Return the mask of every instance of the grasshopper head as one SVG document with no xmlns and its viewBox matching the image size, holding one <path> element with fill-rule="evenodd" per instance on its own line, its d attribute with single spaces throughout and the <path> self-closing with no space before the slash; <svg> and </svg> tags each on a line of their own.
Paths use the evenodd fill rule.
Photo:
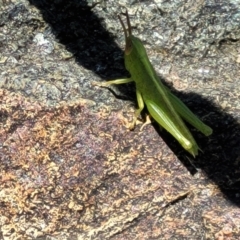
<svg viewBox="0 0 240 240">
<path fill-rule="evenodd" d="M 122 26 L 124 32 L 125 40 L 125 54 L 127 55 L 131 53 L 133 47 L 132 44 L 132 33 L 130 21 L 129 16 L 127 10 L 126 13 L 123 15 L 126 15 L 128 28 L 126 28 L 120 16 L 118 14 L 118 17 Z"/>
<path fill-rule="evenodd" d="M 145 49 L 140 39 L 132 35 L 132 30 L 129 17 L 127 10 L 123 15 L 125 15 L 127 19 L 127 27 L 129 28 L 126 28 L 122 20 L 118 14 L 118 17 L 119 19 L 123 29 L 125 38 L 125 44 L 126 42 L 125 49 L 125 55 L 127 55 L 127 56 L 136 51 L 137 51 L 139 55 L 141 52 L 144 56 L 145 54 Z M 135 56 L 135 53 L 134 54 Z"/>
</svg>

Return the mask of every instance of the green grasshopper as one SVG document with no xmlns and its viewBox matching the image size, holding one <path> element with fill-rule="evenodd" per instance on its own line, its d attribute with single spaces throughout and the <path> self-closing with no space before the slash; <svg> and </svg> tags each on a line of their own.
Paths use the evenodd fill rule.
<svg viewBox="0 0 240 240">
<path fill-rule="evenodd" d="M 192 135 L 184 123 L 182 118 L 196 128 L 206 136 L 212 135 L 212 129 L 201 121 L 180 99 L 170 92 L 170 89 L 161 82 L 149 60 L 145 49 L 140 39 L 132 35 L 131 24 L 127 10 L 125 14 L 127 21 L 128 28 L 127 30 L 120 16 L 118 16 L 124 32 L 126 45 L 125 48 L 124 59 L 126 68 L 129 72 L 131 76 L 130 78 L 119 79 L 98 84 L 96 85 L 104 86 L 108 86 L 112 84 L 122 84 L 135 81 L 137 100 L 139 108 L 135 112 L 134 118 L 131 127 L 132 129 L 135 125 L 136 121 L 143 109 L 145 104 L 150 114 L 155 120 L 159 124 L 175 137 L 185 150 L 187 151 L 195 157 L 200 149 Z"/>
</svg>

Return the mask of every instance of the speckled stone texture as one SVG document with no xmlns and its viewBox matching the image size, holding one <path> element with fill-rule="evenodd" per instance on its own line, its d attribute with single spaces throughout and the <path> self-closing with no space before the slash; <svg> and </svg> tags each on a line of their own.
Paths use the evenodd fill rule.
<svg viewBox="0 0 240 240">
<path fill-rule="evenodd" d="M 51 240 L 80 239 L 109 239 L 113 240 L 144 239 L 210 239 L 225 240 L 240 239 L 240 66 L 240 1 L 190 0 L 121 1 L 105 0 L 98 4 L 94 1 L 32 0 L 0 0 L 0 190 L 0 239 L 8 240 L 23 239 Z M 145 120 L 147 112 L 143 113 L 135 130 L 129 131 L 125 126 L 127 121 L 131 119 L 136 105 L 135 89 L 133 84 L 101 88 L 91 85 L 95 81 L 102 81 L 128 76 L 123 63 L 124 38 L 122 28 L 116 16 L 127 8 L 130 16 L 134 34 L 142 39 L 152 63 L 161 78 L 194 112 L 213 128 L 213 135 L 208 138 L 191 128 L 194 136 L 203 152 L 195 159 L 188 155 L 170 135 L 153 123 L 140 131 L 141 122 Z"/>
</svg>

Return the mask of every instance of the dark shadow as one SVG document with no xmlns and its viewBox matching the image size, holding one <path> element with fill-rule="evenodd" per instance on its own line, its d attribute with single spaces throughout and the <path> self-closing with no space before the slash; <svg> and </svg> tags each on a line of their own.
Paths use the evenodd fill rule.
<svg viewBox="0 0 240 240">
<path fill-rule="evenodd" d="M 95 15 L 92 9 L 94 5 L 92 7 L 88 6 L 86 1 L 80 0 L 65 1 L 63 0 L 54 1 L 44 0 L 29 0 L 29 2 L 40 10 L 44 20 L 50 25 L 52 31 L 60 43 L 66 46 L 66 49 L 73 54 L 76 60 L 79 64 L 95 73 L 104 79 L 107 77 L 115 78 L 127 74 L 124 67 L 123 56 L 123 52 L 114 41 L 114 37 L 106 30 L 102 24 L 102 19 Z"/>
<path fill-rule="evenodd" d="M 76 0 L 70 1 L 66 1 L 60 0 L 56 1 L 38 0 L 29 0 L 31 4 L 37 7 L 41 12 L 45 21 L 51 26 L 53 32 L 60 43 L 64 44 L 69 51 L 73 53 L 78 63 L 95 73 L 104 79 L 113 79 L 127 75 L 123 62 L 123 52 L 114 41 L 113 37 L 101 24 L 101 20 L 92 11 L 85 1 Z M 240 125 L 232 116 L 223 112 L 209 101 L 198 95 L 191 93 L 192 94 L 176 93 L 199 117 L 208 116 L 203 120 L 213 128 L 213 134 L 209 138 L 204 136 L 191 128 L 191 131 L 200 147 L 204 152 L 194 159 L 167 133 L 164 131 L 159 131 L 159 127 L 155 124 L 156 128 L 161 136 L 173 151 L 191 172 L 194 173 L 195 169 L 193 165 L 197 168 L 202 169 L 208 176 L 212 180 L 219 186 L 226 197 L 239 206 L 240 206 Z M 122 94 L 132 99 L 136 99 L 133 85 L 124 85 L 122 86 L 117 86 Z M 191 160 L 192 164 L 190 164 L 189 159 Z"/>
</svg>

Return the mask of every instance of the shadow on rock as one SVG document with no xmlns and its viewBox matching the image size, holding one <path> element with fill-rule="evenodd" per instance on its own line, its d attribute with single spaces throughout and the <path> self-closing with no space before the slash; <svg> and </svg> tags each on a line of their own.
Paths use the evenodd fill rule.
<svg viewBox="0 0 240 240">
<path fill-rule="evenodd" d="M 73 54 L 79 64 L 106 79 L 106 76 L 117 77 L 116 74 L 126 74 L 123 62 L 123 52 L 117 45 L 114 40 L 114 37 L 106 30 L 102 24 L 102 20 L 92 12 L 94 5 L 91 7 L 87 5 L 86 1 L 81 1 L 77 0 L 69 1 L 57 0 L 59 1 L 35 0 L 29 0 L 29 2 L 40 10 L 44 20 L 50 25 L 53 32 L 60 43 L 66 46 L 67 50 Z"/>
</svg>

